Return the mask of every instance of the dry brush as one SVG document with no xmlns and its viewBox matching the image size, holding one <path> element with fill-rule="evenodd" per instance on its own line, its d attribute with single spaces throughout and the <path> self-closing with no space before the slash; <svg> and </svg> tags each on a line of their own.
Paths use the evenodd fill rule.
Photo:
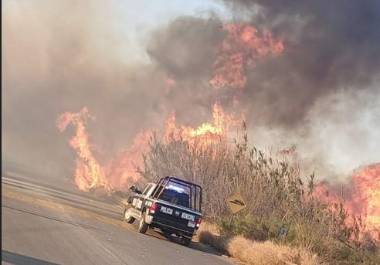
<svg viewBox="0 0 380 265">
<path fill-rule="evenodd" d="M 208 221 L 218 224 L 221 229 L 222 236 L 230 238 L 241 236 L 254 241 L 265 241 L 270 240 L 278 244 L 309 250 L 313 253 L 317 253 L 323 261 L 329 261 L 335 264 L 375 264 L 380 261 L 376 247 L 369 250 L 364 243 L 358 240 L 359 222 L 355 221 L 353 225 L 347 225 L 348 216 L 341 204 L 327 205 L 319 201 L 313 194 L 315 183 L 314 175 L 302 176 L 298 163 L 286 156 L 264 152 L 249 144 L 246 132 L 243 126 L 242 133 L 238 134 L 233 143 L 225 138 L 195 139 L 190 142 L 180 138 L 174 138 L 164 141 L 155 136 L 151 139 L 149 152 L 144 155 L 144 168 L 138 170 L 145 180 L 152 180 L 160 176 L 175 175 L 199 184 L 204 188 L 203 211 Z M 247 200 L 247 207 L 237 215 L 231 216 L 226 203 L 226 198 L 238 192 Z"/>
</svg>

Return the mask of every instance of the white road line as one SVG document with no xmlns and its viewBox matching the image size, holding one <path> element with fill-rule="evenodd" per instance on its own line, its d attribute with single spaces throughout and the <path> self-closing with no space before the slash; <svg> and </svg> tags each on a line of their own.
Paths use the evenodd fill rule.
<svg viewBox="0 0 380 265">
<path fill-rule="evenodd" d="M 120 211 L 121 206 L 116 204 L 114 205 L 107 203 L 83 197 L 70 193 L 62 191 L 55 190 L 51 188 L 45 187 L 38 185 L 6 177 L 2 177 L 2 183 L 14 186 L 32 192 L 42 194 L 46 196 L 53 197 L 62 196 L 57 198 L 59 199 L 68 200 L 72 201 L 76 203 L 84 203 L 92 207 L 99 209 L 99 210 L 112 211 L 116 213 Z"/>
</svg>

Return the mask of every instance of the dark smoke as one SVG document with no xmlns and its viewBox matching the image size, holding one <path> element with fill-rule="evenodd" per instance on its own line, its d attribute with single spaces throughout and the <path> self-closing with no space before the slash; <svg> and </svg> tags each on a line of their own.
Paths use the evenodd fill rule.
<svg viewBox="0 0 380 265">
<path fill-rule="evenodd" d="M 72 181 L 75 156 L 67 142 L 72 134 L 69 129 L 62 135 L 54 125 L 59 114 L 66 111 L 77 112 L 85 105 L 97 120 L 89 124 L 89 129 L 96 152 L 101 161 L 108 161 L 129 145 L 136 134 L 147 128 L 161 128 L 168 115 L 175 110 L 179 122 L 195 126 L 211 117 L 211 106 L 218 100 L 227 111 L 245 112 L 256 142 L 263 145 L 286 146 L 295 143 L 305 159 L 325 169 L 336 162 L 340 169 L 349 165 L 354 168 L 362 163 L 376 162 L 380 155 L 380 142 L 379 91 L 380 56 L 379 5 L 378 1 L 326 1 L 288 1 L 224 1 L 231 8 L 235 22 L 248 22 L 261 30 L 270 29 L 276 38 L 284 39 L 285 51 L 281 56 L 260 59 L 255 66 L 247 69 L 248 83 L 246 88 L 240 92 L 233 88 L 212 89 L 209 84 L 218 48 L 226 35 L 222 27 L 226 20 L 210 13 L 207 17 L 177 17 L 165 25 L 159 25 L 150 36 L 148 43 L 143 43 L 150 61 L 129 61 L 134 52 L 129 43 L 128 36 L 120 30 L 120 18 L 117 14 L 117 7 L 105 1 L 10 1 L 3 4 L 3 79 L 2 83 L 3 155 L 7 167 L 24 168 L 48 179 L 64 182 Z M 168 86 L 167 79 L 174 79 L 174 85 Z M 328 146 L 338 143 L 332 153 Z M 356 142 L 355 150 L 347 151 Z M 320 159 L 328 156 L 328 162 Z M 235 97 L 241 103 L 236 105 Z"/>
<path fill-rule="evenodd" d="M 255 66 L 246 69 L 248 80 L 246 88 L 242 92 L 230 87 L 209 95 L 210 88 L 198 84 L 191 87 L 193 98 L 203 93 L 204 97 L 199 102 L 207 102 L 211 99 L 220 101 L 229 111 L 237 109 L 232 100 L 238 97 L 239 103 L 237 111 L 244 111 L 255 142 L 264 146 L 287 147 L 295 144 L 307 170 L 315 170 L 324 177 L 347 174 L 357 166 L 378 161 L 380 157 L 380 82 L 380 32 L 377 28 L 380 24 L 380 1 L 268 1 L 224 1 L 233 12 L 233 22 L 246 22 L 262 30 L 270 30 L 276 38 L 284 40 L 285 50 L 280 56 L 263 58 Z M 221 27 L 214 27 L 214 20 L 187 18 L 179 18 L 166 28 L 159 31 L 159 35 L 165 37 L 152 39 L 154 44 L 150 54 L 164 71 L 168 73 L 181 84 L 175 93 L 183 93 L 183 80 L 196 80 L 200 78 L 207 82 L 208 70 L 215 58 L 215 52 L 202 53 L 211 46 L 215 47 L 215 36 L 220 36 Z M 173 55 L 173 50 L 180 50 L 180 54 L 186 54 L 179 63 Z M 203 43 L 201 51 L 194 47 L 199 47 L 199 43 Z"/>
<path fill-rule="evenodd" d="M 148 47 L 148 53 L 157 63 L 178 80 L 207 80 L 212 74 L 212 70 L 216 55 L 218 46 L 224 38 L 225 34 L 222 29 L 223 24 L 221 20 L 215 17 L 207 19 L 188 17 L 179 17 L 171 22 L 168 26 L 155 32 L 152 37 Z"/>
<path fill-rule="evenodd" d="M 290 0 L 281 1 L 271 0 L 241 1 L 224 1 L 234 12 L 238 20 L 240 11 L 251 10 L 250 23 L 258 27 L 270 29 L 275 35 L 280 36 L 284 39 L 286 50 L 282 57 L 271 60 L 266 60 L 253 70 L 249 72 L 249 81 L 244 99 L 250 99 L 244 103 L 248 105 L 255 121 L 261 120 L 265 124 L 278 124 L 288 126 L 293 126 L 303 121 L 308 112 L 319 98 L 345 88 L 358 90 L 367 88 L 380 73 L 380 2 L 375 0 L 355 1 L 357 0 L 337 1 L 320 0 L 316 1 Z"/>
<path fill-rule="evenodd" d="M 222 21 L 213 15 L 209 18 L 181 17 L 176 18 L 167 26 L 153 32 L 148 45 L 147 51 L 153 61 L 163 71 L 176 82 L 174 89 L 170 90 L 163 98 L 165 106 L 169 109 L 175 110 L 177 118 L 181 121 L 191 125 L 196 125 L 203 121 L 205 117 L 204 113 L 210 113 L 210 107 L 215 101 L 219 99 L 219 93 L 211 88 L 208 84 L 213 69 L 213 65 L 217 55 L 217 48 L 220 44 L 226 35 L 222 28 Z"/>
</svg>

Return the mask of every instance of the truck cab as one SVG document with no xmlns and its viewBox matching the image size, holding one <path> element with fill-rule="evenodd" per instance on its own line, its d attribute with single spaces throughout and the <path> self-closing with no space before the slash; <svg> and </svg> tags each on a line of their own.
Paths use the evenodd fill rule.
<svg viewBox="0 0 380 265">
<path fill-rule="evenodd" d="M 135 220 L 139 220 L 138 231 L 145 234 L 148 228 L 158 228 L 168 237 L 173 234 L 181 239 L 182 244 L 189 245 L 193 236 L 199 227 L 202 219 L 201 207 L 202 201 L 202 189 L 199 185 L 174 177 L 169 176 L 161 179 L 156 183 L 148 183 L 142 192 L 134 186 L 130 188 L 133 193 L 128 199 L 124 209 L 123 219 L 129 223 L 133 223 Z"/>
</svg>

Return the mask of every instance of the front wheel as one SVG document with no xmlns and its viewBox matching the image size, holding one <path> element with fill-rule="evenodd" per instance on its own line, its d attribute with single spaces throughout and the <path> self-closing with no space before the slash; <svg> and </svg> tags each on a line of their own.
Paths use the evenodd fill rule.
<svg viewBox="0 0 380 265">
<path fill-rule="evenodd" d="M 145 222 L 145 214 L 146 213 L 142 214 L 139 224 L 138 231 L 140 233 L 145 234 L 148 228 L 148 224 L 146 223 Z"/>
</svg>

